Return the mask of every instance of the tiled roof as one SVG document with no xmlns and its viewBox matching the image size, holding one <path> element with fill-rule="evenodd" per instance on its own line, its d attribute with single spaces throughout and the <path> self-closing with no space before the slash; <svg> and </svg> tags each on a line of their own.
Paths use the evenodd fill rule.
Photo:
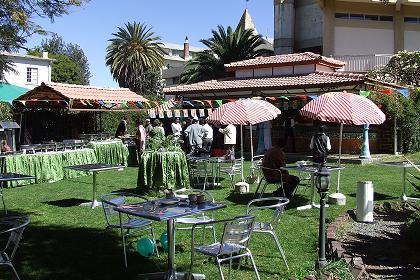
<svg viewBox="0 0 420 280">
<path fill-rule="evenodd" d="M 20 100 L 30 99 L 31 95 L 35 94 L 39 92 L 45 92 L 49 93 L 50 89 L 68 98 L 68 99 L 97 100 L 120 102 L 130 101 L 135 102 L 140 101 L 142 102 L 147 100 L 145 98 L 125 88 L 115 88 L 97 87 L 81 85 L 75 85 L 59 83 L 42 83 L 41 85 L 35 88 L 19 98 Z M 47 90 L 44 88 L 47 87 Z"/>
<path fill-rule="evenodd" d="M 259 57 L 252 59 L 234 62 L 224 65 L 227 72 L 228 71 L 233 71 L 237 69 L 243 68 L 266 67 L 284 66 L 291 65 L 307 64 L 314 63 L 330 66 L 334 68 L 339 68 L 344 67 L 345 63 L 341 61 L 323 56 L 310 52 L 303 53 L 299 53 L 279 55 L 264 57 Z"/>
<path fill-rule="evenodd" d="M 220 92 L 231 91 L 254 90 L 266 90 L 271 89 L 275 90 L 308 88 L 313 87 L 320 87 L 348 85 L 355 85 L 364 83 L 365 79 L 365 74 L 344 73 L 340 72 L 328 72 L 318 71 L 306 75 L 292 76 L 270 77 L 245 79 L 227 80 L 214 80 L 201 82 L 197 83 L 164 88 L 164 93 L 169 94 L 183 94 L 203 92 Z"/>
</svg>

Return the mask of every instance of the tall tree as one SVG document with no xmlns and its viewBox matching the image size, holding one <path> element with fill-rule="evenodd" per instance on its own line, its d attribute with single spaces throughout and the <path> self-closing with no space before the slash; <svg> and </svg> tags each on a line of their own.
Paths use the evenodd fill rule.
<svg viewBox="0 0 420 280">
<path fill-rule="evenodd" d="M 87 58 L 84 53 L 83 49 L 79 45 L 65 42 L 61 37 L 54 33 L 52 37 L 42 40 L 41 45 L 33 48 L 32 50 L 28 51 L 28 54 L 35 55 L 39 55 L 45 51 L 49 53 L 51 58 L 57 59 L 52 66 L 52 74 L 51 78 L 53 82 L 87 85 L 89 84 L 90 74 L 89 66 Z"/>
<path fill-rule="evenodd" d="M 34 34 L 45 34 L 45 31 L 38 25 L 33 22 L 33 18 L 38 17 L 48 17 L 52 22 L 55 18 L 68 13 L 69 8 L 73 6 L 79 6 L 90 0 L 0 0 L 0 52 L 10 52 L 25 48 L 27 38 Z M 13 71 L 13 64 L 9 61 L 8 61 L 6 56 L 0 54 L 0 71 Z"/>
<path fill-rule="evenodd" d="M 230 26 L 226 29 L 222 26 L 219 25 L 217 30 L 212 30 L 212 37 L 208 39 L 204 39 L 200 41 L 210 49 L 199 53 L 191 60 L 187 64 L 184 71 L 181 76 L 181 83 L 192 83 L 206 80 L 222 78 L 228 76 L 224 68 L 224 64 L 226 64 L 237 61 L 249 59 L 268 54 L 272 54 L 271 50 L 264 48 L 265 43 L 261 36 L 253 34 L 253 30 L 249 29 L 244 30 L 240 27 L 234 31 Z"/>
<path fill-rule="evenodd" d="M 110 43 L 107 48 L 106 61 L 106 65 L 110 67 L 110 70 L 115 80 L 123 87 L 127 87 L 136 92 L 140 93 L 144 91 L 144 85 L 145 73 L 148 71 L 157 71 L 163 66 L 164 62 L 163 56 L 164 52 L 162 45 L 159 41 L 160 37 L 155 35 L 147 25 L 135 22 L 125 24 L 125 27 L 118 27 L 118 32 L 112 34 L 113 38 L 109 40 Z"/>
</svg>

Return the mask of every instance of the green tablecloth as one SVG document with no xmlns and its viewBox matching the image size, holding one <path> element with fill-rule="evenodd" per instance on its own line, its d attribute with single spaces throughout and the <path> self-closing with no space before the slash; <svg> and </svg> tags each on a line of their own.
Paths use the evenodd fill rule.
<svg viewBox="0 0 420 280">
<path fill-rule="evenodd" d="M 92 163 L 96 163 L 97 161 L 95 153 L 92 149 L 85 149 L 81 150 L 57 152 L 34 154 L 11 155 L 4 158 L 2 162 L 5 166 L 1 169 L 7 172 L 18 173 L 35 176 L 37 183 L 46 182 L 52 182 L 68 178 L 72 178 L 87 174 L 83 172 L 64 169 L 64 166 L 84 164 Z M 24 180 L 20 181 L 8 182 L 8 186 L 17 186 L 29 184 L 35 182 L 28 180 Z"/>
<path fill-rule="evenodd" d="M 141 154 L 139 162 L 138 183 L 136 184 L 140 187 L 146 187 L 156 189 L 158 189 L 162 187 L 176 189 L 190 186 L 188 168 L 186 157 L 183 152 L 158 152 L 146 151 Z"/>
<path fill-rule="evenodd" d="M 127 166 L 128 157 L 129 153 L 128 149 L 121 141 L 115 140 L 117 141 L 107 141 L 89 142 L 88 147 L 94 149 L 98 162 L 99 163 L 104 163 L 118 165 L 122 165 Z"/>
</svg>

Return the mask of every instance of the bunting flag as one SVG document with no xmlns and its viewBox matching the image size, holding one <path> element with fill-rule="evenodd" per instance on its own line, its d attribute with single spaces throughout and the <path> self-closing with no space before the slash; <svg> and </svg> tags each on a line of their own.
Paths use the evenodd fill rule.
<svg viewBox="0 0 420 280">
<path fill-rule="evenodd" d="M 194 107 L 194 104 L 190 101 L 183 101 L 183 103 L 191 106 Z"/>
<path fill-rule="evenodd" d="M 137 101 L 136 104 L 136 106 L 140 108 L 144 108 L 144 106 L 142 102 L 141 101 Z"/>
<path fill-rule="evenodd" d="M 185 109 L 183 111 L 183 115 L 184 119 L 186 117 L 188 117 L 188 111 L 189 110 Z"/>
<path fill-rule="evenodd" d="M 267 97 L 264 99 L 268 100 L 267 99 L 269 100 L 276 101 L 276 98 L 274 97 Z"/>
<path fill-rule="evenodd" d="M 406 88 L 402 89 L 397 89 L 397 93 L 398 92 L 404 96 L 404 97 L 408 98 L 409 96 L 409 90 Z"/>
<path fill-rule="evenodd" d="M 205 110 L 203 109 L 199 109 L 199 116 L 201 117 L 205 117 Z"/>
<path fill-rule="evenodd" d="M 92 106 L 92 104 L 90 100 L 85 100 L 85 104 L 83 105 L 87 105 Z"/>
<path fill-rule="evenodd" d="M 207 109 L 208 116 L 209 115 L 212 113 L 213 109 L 209 109 L 211 108 Z"/>
<path fill-rule="evenodd" d="M 166 111 L 166 113 L 168 118 L 172 118 L 173 114 L 172 116 L 172 110 L 170 110 Z"/>
<path fill-rule="evenodd" d="M 210 107 L 213 107 L 212 102 L 211 100 L 203 100 L 208 103 Z"/>
<path fill-rule="evenodd" d="M 74 102 L 74 99 L 70 99 L 69 102 L 69 106 L 72 107 Z"/>
<path fill-rule="evenodd" d="M 64 102 L 64 106 L 67 107 L 69 107 L 69 103 L 66 101 L 62 101 Z"/>
<path fill-rule="evenodd" d="M 20 100 L 19 101 L 24 107 L 26 105 L 26 101 Z"/>
<path fill-rule="evenodd" d="M 165 111 L 161 110 L 157 112 L 159 113 L 158 114 L 159 118 L 164 118 L 164 112 Z"/>
<path fill-rule="evenodd" d="M 149 117 L 152 118 L 156 118 L 156 113 L 154 109 L 149 109 Z"/>
<path fill-rule="evenodd" d="M 216 104 L 217 103 L 220 108 L 223 104 L 222 100 L 216 100 Z"/>
<path fill-rule="evenodd" d="M 79 99 L 79 101 L 81 104 L 86 106 L 88 104 L 86 103 L 81 99 Z"/>
<path fill-rule="evenodd" d="M 383 89 L 379 91 L 379 92 L 383 94 L 390 95 L 392 94 L 392 90 L 390 89 Z"/>
<path fill-rule="evenodd" d="M 174 110 L 174 113 L 175 117 L 181 117 L 181 114 L 180 110 Z"/>
<path fill-rule="evenodd" d="M 360 90 L 359 92 L 359 96 L 360 95 L 364 97 L 368 97 L 371 93 L 372 92 L 368 90 L 366 91 Z"/>
</svg>

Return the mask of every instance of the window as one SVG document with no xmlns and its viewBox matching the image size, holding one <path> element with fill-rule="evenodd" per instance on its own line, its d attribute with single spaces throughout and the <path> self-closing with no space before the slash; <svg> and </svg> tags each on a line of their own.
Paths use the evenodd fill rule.
<svg viewBox="0 0 420 280">
<path fill-rule="evenodd" d="M 27 82 L 33 84 L 38 84 L 38 68 L 34 68 L 28 67 L 27 70 Z"/>
<path fill-rule="evenodd" d="M 347 13 L 336 13 L 335 16 L 335 18 L 342 19 L 347 19 L 349 18 L 349 14 Z"/>
<path fill-rule="evenodd" d="M 411 17 L 404 17 L 404 22 L 409 23 L 417 23 L 419 22 L 419 18 Z"/>
<path fill-rule="evenodd" d="M 354 20 L 365 21 L 377 21 L 392 22 L 393 20 L 393 16 L 380 15 L 364 14 L 341 13 L 335 13 L 335 18 L 338 19 Z"/>
<path fill-rule="evenodd" d="M 365 20 L 379 21 L 378 20 L 378 16 L 376 15 L 365 15 Z"/>
<path fill-rule="evenodd" d="M 353 20 L 364 20 L 364 15 L 362 14 L 350 14 L 350 19 Z"/>
<path fill-rule="evenodd" d="M 386 21 L 391 22 L 393 21 L 393 16 L 382 16 L 378 17 L 381 18 L 378 20 L 382 21 Z"/>
</svg>

